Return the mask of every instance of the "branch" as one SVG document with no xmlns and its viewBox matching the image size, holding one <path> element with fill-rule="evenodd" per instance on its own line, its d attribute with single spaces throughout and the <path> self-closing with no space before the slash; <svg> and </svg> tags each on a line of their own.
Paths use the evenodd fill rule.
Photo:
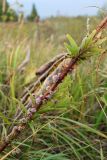
<svg viewBox="0 0 107 160">
<path fill-rule="evenodd" d="M 0 147 L 0 152 L 2 152 L 15 138 L 19 136 L 19 135 L 26 127 L 29 121 L 32 120 L 34 115 L 39 109 L 43 103 L 44 102 L 48 101 L 56 90 L 59 84 L 62 83 L 63 80 L 69 72 L 72 72 L 75 67 L 76 64 L 80 61 L 82 56 L 83 56 L 84 53 L 85 52 L 80 49 L 78 54 L 74 57 L 72 58 L 68 58 L 64 59 L 52 73 L 47 77 L 43 83 L 42 87 L 36 92 L 32 93 L 30 98 L 28 99 L 27 106 L 27 113 L 25 117 L 24 117 L 20 120 L 20 124 L 16 126 L 14 126 L 12 130 L 8 136 L 1 142 Z M 107 26 L 107 18 L 105 18 L 100 24 L 97 28 L 96 31 L 96 35 L 94 36 L 94 40 L 100 32 Z M 41 80 L 43 78 L 42 76 Z M 32 99 L 33 96 L 33 101 Z"/>
<path fill-rule="evenodd" d="M 22 130 L 26 128 L 28 122 L 33 119 L 33 115 L 37 112 L 43 103 L 45 101 L 50 99 L 53 93 L 57 87 L 62 81 L 67 74 L 68 72 L 73 70 L 74 66 L 77 61 L 79 57 L 78 58 L 72 59 L 69 58 L 64 60 L 63 61 L 60 65 L 60 69 L 56 69 L 48 78 L 47 77 L 43 84 L 42 88 L 39 90 L 38 95 L 31 95 L 34 96 L 35 100 L 35 104 L 34 105 L 30 98 L 30 101 L 29 99 L 28 105 L 31 104 L 31 107 L 29 108 L 26 116 L 20 120 L 20 124 L 17 126 L 13 127 L 12 131 L 11 132 L 3 141 L 0 146 L 0 152 L 2 152 L 13 140 L 14 139 L 20 134 Z M 47 80 L 51 77 L 53 78 L 53 84 L 48 84 L 48 89 L 47 91 L 46 84 L 47 82 L 51 83 Z"/>
<path fill-rule="evenodd" d="M 38 76 L 39 74 L 39 76 L 43 74 L 45 71 L 46 73 L 46 70 L 50 68 L 55 62 L 59 60 L 63 57 L 66 57 L 67 55 L 67 53 L 61 53 L 63 54 L 59 54 L 52 59 L 48 62 L 44 64 L 36 71 L 36 75 Z"/>
</svg>

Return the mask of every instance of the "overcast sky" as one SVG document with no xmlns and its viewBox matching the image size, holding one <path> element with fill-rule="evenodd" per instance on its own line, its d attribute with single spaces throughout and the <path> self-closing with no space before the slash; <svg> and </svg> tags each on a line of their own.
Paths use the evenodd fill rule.
<svg viewBox="0 0 107 160">
<path fill-rule="evenodd" d="M 93 7 L 89 7 L 89 6 L 93 6 L 102 7 L 105 3 L 106 1 L 107 3 L 107 0 L 8 0 L 8 2 L 14 6 L 13 4 L 17 1 L 24 5 L 23 11 L 24 9 L 25 14 L 29 14 L 31 10 L 32 4 L 35 3 L 39 14 L 42 18 L 48 17 L 53 15 L 54 16 L 59 14 L 60 15 L 72 16 L 83 15 L 95 15 L 97 13 L 98 9 Z"/>
</svg>

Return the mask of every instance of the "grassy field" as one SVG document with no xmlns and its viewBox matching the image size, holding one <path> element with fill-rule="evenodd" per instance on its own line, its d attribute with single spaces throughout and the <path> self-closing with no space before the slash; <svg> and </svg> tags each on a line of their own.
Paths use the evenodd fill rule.
<svg viewBox="0 0 107 160">
<path fill-rule="evenodd" d="M 22 152 L 18 155 L 11 154 L 5 159 L 10 160 L 26 160 L 30 159 L 35 160 L 105 160 L 107 159 L 107 113 L 106 115 L 107 107 L 107 54 L 93 57 L 79 65 L 73 74 L 69 74 L 64 81 L 59 87 L 53 97 L 48 103 L 44 104 L 37 114 L 35 116 L 35 120 L 28 124 L 30 125 L 21 136 L 17 139 L 0 155 L 1 159 L 6 155 L 15 147 L 19 146 Z M 66 51 L 64 47 L 64 43 L 66 40 L 66 34 L 69 33 L 76 41 L 79 44 L 87 32 L 87 18 L 85 17 L 70 18 L 64 17 L 57 17 L 44 20 L 39 24 L 31 23 L 19 24 L 15 23 L 0 24 L 0 96 L 0 135 L 1 139 L 7 135 L 7 130 L 12 123 L 14 115 L 20 102 L 20 98 L 26 85 L 34 79 L 37 68 L 57 54 Z M 23 69 L 23 71 L 18 71 L 18 67 L 24 60 L 29 49 L 30 49 L 30 61 Z M 90 30 L 96 27 L 100 20 L 98 17 L 90 17 Z"/>
</svg>

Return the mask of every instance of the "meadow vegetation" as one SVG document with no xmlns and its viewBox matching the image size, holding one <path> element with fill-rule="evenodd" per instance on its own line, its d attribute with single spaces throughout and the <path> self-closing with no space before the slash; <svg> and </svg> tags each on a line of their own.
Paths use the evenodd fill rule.
<svg viewBox="0 0 107 160">
<path fill-rule="evenodd" d="M 25 160 L 29 159 L 36 160 L 106 160 L 107 156 L 107 113 L 106 115 L 107 107 L 107 54 L 105 53 L 98 56 L 93 56 L 79 65 L 77 67 L 73 74 L 69 74 L 58 88 L 52 99 L 47 103 L 42 106 L 38 113 L 35 114 L 34 122 L 32 121 L 27 129 L 20 137 L 14 140 L 11 146 L 9 146 L 0 156 L 3 159 L 4 154 L 8 160 L 24 159 Z M 1 139 L 7 135 L 7 130 L 13 121 L 14 114 L 16 113 L 17 107 L 20 102 L 20 98 L 25 87 L 30 83 L 36 79 L 35 74 L 37 68 L 57 54 L 67 51 L 64 46 L 66 39 L 66 34 L 70 33 L 79 45 L 83 38 L 87 33 L 87 17 L 77 17 L 73 18 L 67 17 L 52 17 L 42 21 L 37 24 L 33 22 L 27 22 L 19 24 L 17 23 L 0 23 L 0 95 L 0 135 Z M 90 17 L 90 32 L 94 29 L 100 21 L 101 17 Z M 26 56 L 28 50 L 30 50 L 30 59 L 27 65 L 20 71 L 18 71 L 18 66 L 22 63 Z M 21 149 L 21 153 L 17 155 L 11 154 L 8 156 L 10 150 L 17 146 Z M 106 29 L 103 35 L 106 35 Z M 104 46 L 105 50 L 106 46 Z"/>
</svg>

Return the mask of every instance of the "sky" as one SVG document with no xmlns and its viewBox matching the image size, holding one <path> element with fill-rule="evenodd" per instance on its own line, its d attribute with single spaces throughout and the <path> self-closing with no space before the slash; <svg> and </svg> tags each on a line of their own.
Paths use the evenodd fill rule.
<svg viewBox="0 0 107 160">
<path fill-rule="evenodd" d="M 27 16 L 30 12 L 32 7 L 33 2 L 34 3 L 36 4 L 36 7 L 41 18 L 44 18 L 52 16 L 61 15 L 70 16 L 87 15 L 95 15 L 97 13 L 98 9 L 99 8 L 95 8 L 97 7 L 101 7 L 100 8 L 107 2 L 107 0 L 8 0 L 9 3 L 19 11 L 22 10 L 24 11 Z M 17 1 L 25 6 L 22 8 L 24 9 L 19 9 L 19 7 L 16 7 L 15 2 Z M 90 7 L 91 6 L 97 6 L 95 7 Z"/>
</svg>

